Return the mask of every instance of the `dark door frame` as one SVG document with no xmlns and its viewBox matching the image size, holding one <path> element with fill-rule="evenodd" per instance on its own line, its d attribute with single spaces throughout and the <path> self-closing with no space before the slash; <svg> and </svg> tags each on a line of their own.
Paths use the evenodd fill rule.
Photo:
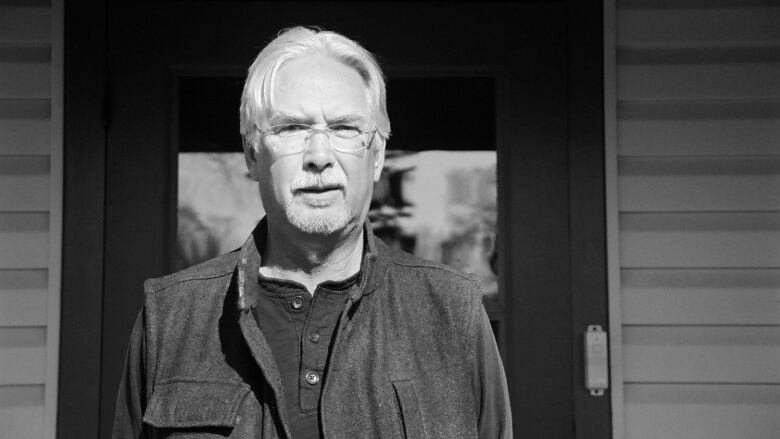
<svg viewBox="0 0 780 439">
<path fill-rule="evenodd" d="M 574 423 L 572 437 L 587 438 L 612 438 L 611 400 L 608 390 L 603 397 L 592 397 L 584 387 L 584 352 L 582 344 L 583 334 L 589 325 L 600 325 L 605 331 L 609 329 L 606 240 L 606 207 L 605 162 L 603 2 L 580 2 L 571 0 L 567 7 L 567 56 L 568 120 L 567 124 L 569 173 L 569 225 L 571 289 L 571 330 L 573 366 L 572 377 Z"/>
<path fill-rule="evenodd" d="M 106 2 L 73 2 L 65 4 L 65 50 L 63 239 L 60 346 L 57 429 L 58 437 L 99 438 L 101 391 L 100 385 L 102 345 L 105 208 L 106 109 L 107 105 Z"/>
<path fill-rule="evenodd" d="M 606 248 L 604 200 L 602 4 L 571 2 L 545 2 L 545 6 L 559 11 L 560 40 L 551 49 L 532 54 L 562 80 L 565 92 L 556 92 L 547 105 L 563 107 L 562 120 L 551 124 L 529 110 L 522 121 L 505 120 L 528 135 L 528 142 L 549 141 L 551 136 L 534 135 L 536 129 L 562 129 L 549 149 L 540 148 L 512 153 L 513 161 L 499 164 L 499 179 L 513 173 L 515 186 L 533 188 L 517 204 L 504 207 L 504 230 L 513 232 L 502 237 L 513 250 L 502 252 L 502 267 L 523 269 L 505 287 L 523 293 L 507 297 L 507 308 L 513 313 L 508 322 L 506 344 L 512 348 L 505 357 L 511 387 L 515 433 L 519 437 L 611 438 L 610 396 L 597 399 L 587 394 L 582 385 L 582 333 L 588 324 L 607 326 Z M 105 400 L 114 392 L 102 388 L 104 333 L 104 302 L 107 224 L 106 220 L 107 162 L 107 124 L 110 101 L 106 28 L 108 21 L 106 1 L 93 4 L 71 2 L 66 5 L 65 138 L 65 165 L 62 309 L 58 409 L 58 432 L 61 437 L 100 437 L 111 417 L 105 410 L 114 403 Z M 550 289 L 566 290 L 570 293 L 553 302 L 544 297 Z M 538 330 L 520 331 L 518 322 L 539 322 Z M 537 382 L 529 377 L 549 372 L 555 379 Z M 531 72 L 529 79 L 549 71 Z M 552 317 L 556 326 L 543 326 Z M 534 101 L 545 102 L 545 96 L 536 96 Z M 554 51 L 564 47 L 564 56 Z M 569 419 L 571 427 L 560 424 Z"/>
</svg>

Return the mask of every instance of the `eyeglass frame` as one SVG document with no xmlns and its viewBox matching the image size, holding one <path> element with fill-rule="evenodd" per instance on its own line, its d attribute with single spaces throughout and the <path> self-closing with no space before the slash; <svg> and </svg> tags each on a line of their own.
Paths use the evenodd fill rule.
<svg viewBox="0 0 780 439">
<path fill-rule="evenodd" d="M 272 129 L 277 127 L 292 126 L 296 126 L 294 125 L 309 127 L 305 130 L 306 136 L 302 139 L 300 151 L 291 152 L 284 154 L 276 154 L 285 156 L 298 154 L 306 151 L 306 142 L 313 136 L 319 133 L 325 134 L 328 139 L 329 146 L 340 153 L 353 154 L 357 152 L 362 156 L 363 151 L 370 149 L 371 145 L 378 130 L 376 128 L 367 131 L 357 130 L 359 132 L 353 137 L 349 138 L 338 136 L 331 127 L 335 125 L 343 125 L 343 123 L 338 123 L 330 124 L 322 128 L 316 128 L 310 124 L 299 122 L 295 123 L 290 123 L 273 125 L 268 128 Z M 345 149 L 335 146 L 332 140 L 331 135 L 347 140 L 352 140 L 370 132 L 371 136 L 365 145 L 354 149 Z M 258 133 L 260 133 L 262 138 L 270 135 L 285 138 L 277 133 L 267 130 L 262 130 L 256 126 L 255 128 Z"/>
</svg>

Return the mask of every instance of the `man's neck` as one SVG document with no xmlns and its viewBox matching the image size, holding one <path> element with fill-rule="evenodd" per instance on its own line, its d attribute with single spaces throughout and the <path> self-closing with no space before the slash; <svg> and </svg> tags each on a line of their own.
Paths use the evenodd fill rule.
<svg viewBox="0 0 780 439">
<path fill-rule="evenodd" d="M 305 286 L 312 296 L 319 284 L 328 281 L 336 281 L 345 279 L 359 272 L 362 260 L 364 240 L 362 227 L 342 235 L 333 235 L 327 236 L 306 234 L 296 230 L 281 233 L 269 227 L 260 271 L 263 276 L 295 281 Z"/>
</svg>

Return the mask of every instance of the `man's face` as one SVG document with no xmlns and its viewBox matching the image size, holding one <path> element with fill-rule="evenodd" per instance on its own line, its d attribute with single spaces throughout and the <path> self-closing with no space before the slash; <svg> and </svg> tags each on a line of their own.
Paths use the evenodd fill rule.
<svg viewBox="0 0 780 439">
<path fill-rule="evenodd" d="M 307 138 L 301 140 L 305 146 L 302 152 L 285 154 L 284 139 L 274 135 L 264 135 L 258 152 L 247 148 L 247 161 L 251 176 L 259 182 L 262 201 L 270 224 L 289 224 L 306 233 L 319 234 L 331 234 L 339 232 L 350 226 L 362 225 L 368 210 L 373 184 L 380 176 L 384 155 L 384 144 L 380 138 L 371 134 L 361 134 L 352 141 L 364 146 L 373 140 L 372 147 L 351 153 L 337 151 L 326 133 L 315 131 Z M 268 121 L 268 126 L 297 123 L 307 124 L 319 129 L 338 122 L 348 123 L 364 131 L 375 130 L 367 95 L 366 85 L 355 70 L 337 61 L 318 54 L 305 54 L 284 64 L 277 73 L 274 94 L 274 111 Z"/>
</svg>

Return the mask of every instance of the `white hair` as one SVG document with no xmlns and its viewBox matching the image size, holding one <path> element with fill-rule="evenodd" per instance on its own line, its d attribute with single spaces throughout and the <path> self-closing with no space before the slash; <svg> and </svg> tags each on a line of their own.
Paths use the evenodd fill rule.
<svg viewBox="0 0 780 439">
<path fill-rule="evenodd" d="M 240 113 L 240 132 L 248 144 L 257 147 L 259 140 L 258 128 L 265 122 L 273 110 L 275 77 L 279 69 L 284 63 L 305 53 L 314 52 L 324 54 L 358 71 L 366 86 L 368 102 L 373 111 L 373 117 L 378 134 L 385 140 L 390 136 L 390 124 L 387 112 L 385 82 L 381 69 L 373 55 L 356 42 L 338 33 L 299 26 L 283 31 L 261 51 L 249 68 L 241 98 Z"/>
</svg>

